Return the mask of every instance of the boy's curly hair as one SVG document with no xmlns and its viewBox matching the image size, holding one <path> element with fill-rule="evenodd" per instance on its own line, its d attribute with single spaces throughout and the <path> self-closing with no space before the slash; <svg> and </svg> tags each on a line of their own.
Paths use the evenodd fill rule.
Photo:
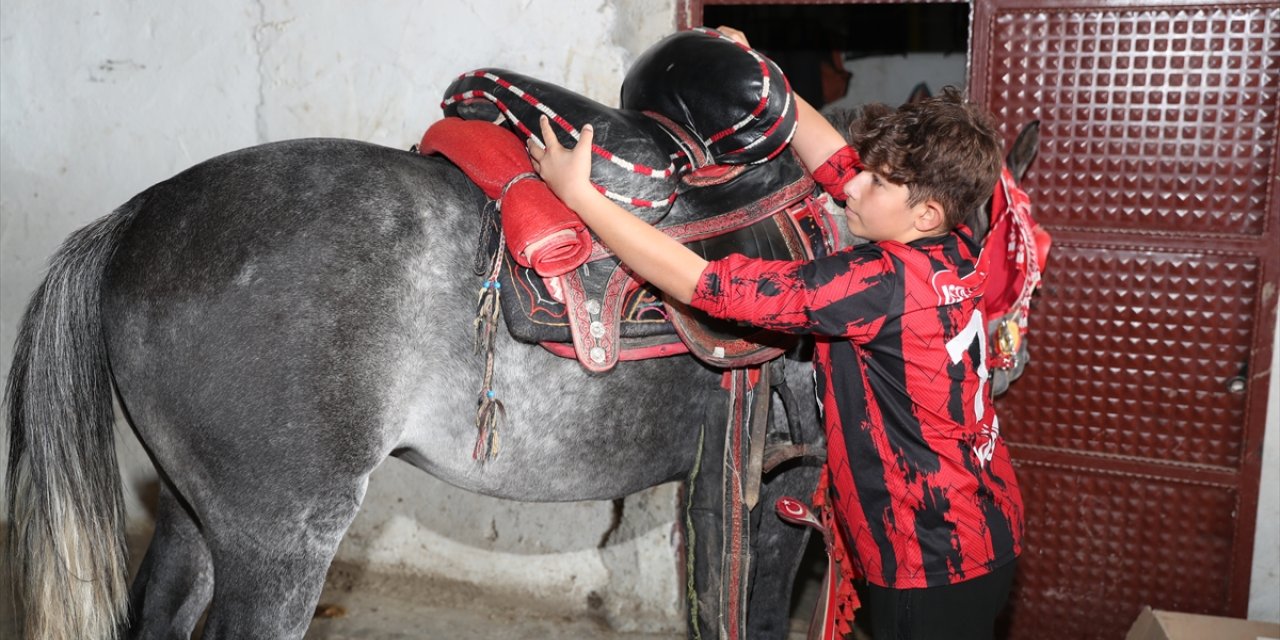
<svg viewBox="0 0 1280 640">
<path fill-rule="evenodd" d="M 947 230 L 953 229 L 990 197 L 998 179 L 1003 160 L 1002 144 L 989 112 L 974 104 L 966 102 L 958 89 L 948 86 L 938 96 L 903 105 L 896 110 L 881 104 L 868 105 L 849 129 L 851 146 L 858 151 L 865 166 L 891 182 L 908 186 L 911 207 L 932 198 L 942 205 L 946 215 L 945 226 Z"/>
</svg>

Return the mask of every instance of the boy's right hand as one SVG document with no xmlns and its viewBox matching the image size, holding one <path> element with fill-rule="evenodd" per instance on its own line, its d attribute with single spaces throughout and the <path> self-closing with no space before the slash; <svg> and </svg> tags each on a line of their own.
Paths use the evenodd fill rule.
<svg viewBox="0 0 1280 640">
<path fill-rule="evenodd" d="M 580 208 L 584 201 L 600 194 L 590 182 L 592 155 L 593 128 L 589 123 L 582 127 L 577 144 L 572 150 L 561 145 L 547 117 L 543 114 L 539 120 L 543 144 L 539 145 L 537 139 L 531 136 L 526 145 L 533 168 L 556 196 L 560 198 L 569 208 L 581 213 Z"/>
</svg>

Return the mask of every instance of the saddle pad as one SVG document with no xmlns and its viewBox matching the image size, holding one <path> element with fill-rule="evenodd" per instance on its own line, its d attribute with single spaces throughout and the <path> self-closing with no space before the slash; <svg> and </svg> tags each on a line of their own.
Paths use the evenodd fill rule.
<svg viewBox="0 0 1280 640">
<path fill-rule="evenodd" d="M 464 172 L 490 199 L 499 201 L 506 212 L 503 223 L 507 249 L 520 265 L 532 268 L 545 278 L 560 275 L 580 266 L 591 253 L 592 239 L 581 219 L 564 205 L 532 171 L 531 163 L 523 146 L 517 138 L 507 130 L 488 122 L 449 117 L 431 124 L 418 146 L 419 154 L 443 154 Z"/>
</svg>

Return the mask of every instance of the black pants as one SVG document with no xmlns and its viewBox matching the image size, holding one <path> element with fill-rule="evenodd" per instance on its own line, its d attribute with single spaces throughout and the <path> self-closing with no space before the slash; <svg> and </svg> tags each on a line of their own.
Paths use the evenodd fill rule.
<svg viewBox="0 0 1280 640">
<path fill-rule="evenodd" d="M 913 589 L 894 589 L 868 584 L 867 599 L 860 613 L 867 616 L 873 640 L 989 640 L 993 638 L 995 620 L 1004 607 L 1007 600 L 1015 572 L 1016 562 L 1010 562 L 991 573 L 974 579 L 950 585 Z"/>
</svg>

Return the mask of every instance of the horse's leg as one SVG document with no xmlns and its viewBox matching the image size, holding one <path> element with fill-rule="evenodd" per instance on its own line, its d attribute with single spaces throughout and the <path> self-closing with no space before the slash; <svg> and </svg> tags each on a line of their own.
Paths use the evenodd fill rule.
<svg viewBox="0 0 1280 640">
<path fill-rule="evenodd" d="M 131 589 L 128 638 L 189 638 L 210 600 L 213 589 L 213 568 L 209 551 L 195 521 L 166 484 L 161 482 L 155 532 Z"/>
<path fill-rule="evenodd" d="M 177 357 L 164 359 L 147 345 L 117 351 L 113 361 L 123 406 L 172 491 L 163 512 L 170 517 L 189 509 L 189 519 L 163 518 L 158 535 L 162 542 L 148 562 L 143 579 L 160 581 L 154 586 L 140 586 L 143 629 L 152 623 L 152 618 L 181 617 L 185 626 L 198 617 L 202 602 L 175 594 L 160 595 L 167 584 L 189 590 L 176 573 L 197 565 L 212 569 L 212 598 L 204 628 L 204 638 L 301 638 L 312 618 L 328 566 L 363 499 L 369 475 L 391 448 L 381 422 L 364 417 L 372 381 L 351 376 L 318 375 L 281 357 L 252 359 L 241 352 L 226 350 L 229 362 L 206 358 L 204 365 L 209 376 L 256 392 L 237 395 L 239 402 L 227 402 L 225 388 L 180 375 L 187 362 L 195 360 L 178 344 L 161 344 L 154 348 L 179 352 Z M 272 335 L 242 335 L 236 345 L 263 353 Z M 206 549 L 193 551 L 187 542 L 197 524 Z M 340 348 L 317 349 L 326 356 L 341 352 Z M 207 598 L 209 586 L 193 588 Z M 310 383 L 297 391 L 300 378 Z M 161 557 L 176 550 L 178 558 Z"/>
<path fill-rule="evenodd" d="M 326 571 L 349 524 L 356 515 L 367 485 L 367 479 L 340 481 L 321 480 L 318 474 L 283 474 L 269 478 L 270 489 L 244 482 L 218 498 L 234 503 L 221 506 L 206 524 L 215 578 L 213 600 L 204 629 L 205 639 L 232 638 L 302 638 L 310 622 L 323 586 Z"/>
<path fill-rule="evenodd" d="M 752 514 L 752 536 L 753 560 L 750 580 L 751 590 L 748 603 L 747 637 L 753 639 L 787 638 L 790 632 L 790 606 L 797 573 L 804 556 L 809 537 L 809 528 L 784 522 L 776 513 L 775 506 L 778 498 L 790 496 L 807 503 L 817 484 L 820 466 L 793 461 L 767 478 L 761 488 L 760 500 Z"/>
<path fill-rule="evenodd" d="M 138 381 L 131 373 L 137 367 L 128 354 L 117 359 L 125 408 L 166 481 L 156 535 L 135 587 L 135 637 L 187 637 L 209 602 L 203 638 L 302 638 L 310 622 L 323 585 L 326 570 L 363 499 L 371 471 L 385 456 L 385 447 L 370 424 L 333 407 L 354 406 L 355 399 L 334 388 L 342 382 L 323 379 L 318 402 L 270 389 L 270 376 L 245 375 L 263 395 L 254 402 L 209 404 L 204 396 L 218 391 L 189 388 L 182 394 L 136 393 L 142 386 L 156 384 L 151 377 Z M 258 417 L 262 406 L 282 406 L 282 414 L 308 417 L 275 425 Z M 198 403 L 183 421 L 164 410 L 168 400 Z M 173 424 L 192 425 L 182 430 L 160 427 Z M 159 375 L 154 379 L 171 380 L 173 376 Z"/>
</svg>

